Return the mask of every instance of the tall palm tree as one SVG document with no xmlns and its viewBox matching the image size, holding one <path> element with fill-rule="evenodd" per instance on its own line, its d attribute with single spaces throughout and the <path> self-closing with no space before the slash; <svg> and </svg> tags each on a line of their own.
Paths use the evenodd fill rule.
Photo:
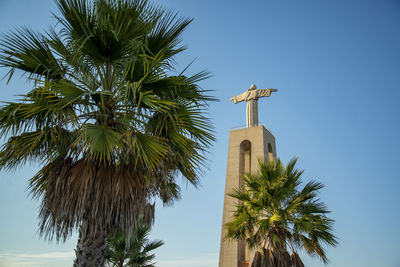
<svg viewBox="0 0 400 267">
<path fill-rule="evenodd" d="M 208 101 L 214 100 L 196 84 L 209 75 L 204 72 L 188 77 L 180 73 L 174 75 L 174 56 L 185 50 L 180 44 L 181 34 L 191 21 L 159 7 L 155 7 L 143 0 L 55 0 L 62 16 L 57 17 L 57 25 L 44 33 L 38 33 L 26 28 L 20 28 L 0 37 L 0 66 L 9 68 L 9 79 L 13 78 L 14 71 L 22 71 L 34 87 L 14 102 L 7 103 L 0 108 L 0 133 L 8 138 L 0 150 L 0 169 L 14 169 L 28 162 L 39 162 L 42 167 L 30 180 L 30 188 L 33 196 L 42 199 L 40 211 L 40 233 L 49 239 L 66 240 L 76 228 L 80 230 L 74 266 L 102 266 L 104 259 L 106 232 L 120 227 L 124 232 L 131 232 L 138 218 L 143 217 L 146 223 L 152 222 L 154 210 L 154 199 L 158 197 L 167 202 L 179 197 L 179 188 L 175 182 L 175 176 L 181 175 L 192 184 L 196 185 L 200 168 L 204 163 L 204 154 L 213 142 L 214 138 L 210 123 L 204 114 Z"/>
<path fill-rule="evenodd" d="M 324 204 L 317 198 L 318 192 L 324 186 L 320 183 L 315 181 L 308 182 L 304 187 L 300 188 L 302 171 L 295 168 L 296 159 L 290 161 L 286 167 L 278 160 L 271 162 L 259 162 L 259 172 L 243 175 L 244 187 L 235 189 L 229 196 L 240 200 L 234 212 L 233 220 L 227 224 L 226 238 L 234 240 L 245 240 L 250 248 L 256 248 L 256 253 L 251 267 L 305 267 L 298 254 L 298 249 L 304 249 L 308 254 L 317 256 L 326 264 L 327 258 L 323 246 L 325 244 L 333 246 L 337 245 L 337 241 L 332 232 L 333 221 L 326 216 L 329 212 Z"/>
<path fill-rule="evenodd" d="M 115 233 L 109 235 L 106 244 L 105 262 L 107 267 L 154 267 L 154 262 L 155 254 L 150 254 L 151 252 L 164 244 L 161 240 L 149 241 L 150 226 L 138 221 L 134 230 L 130 235 L 128 246 L 127 245 L 127 239 L 126 234 L 122 231 L 118 231 Z"/>
</svg>

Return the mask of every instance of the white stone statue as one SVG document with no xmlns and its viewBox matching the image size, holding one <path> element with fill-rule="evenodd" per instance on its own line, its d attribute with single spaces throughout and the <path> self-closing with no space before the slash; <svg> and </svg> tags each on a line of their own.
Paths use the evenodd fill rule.
<svg viewBox="0 0 400 267">
<path fill-rule="evenodd" d="M 252 84 L 248 90 L 239 95 L 233 97 L 228 100 L 233 101 L 234 101 L 235 104 L 239 102 L 245 101 L 247 102 L 246 111 L 246 126 L 247 128 L 255 126 L 259 125 L 258 124 L 258 99 L 262 97 L 268 97 L 270 96 L 272 92 L 275 92 L 279 90 L 275 89 L 271 89 L 273 88 L 265 89 L 257 89 L 255 84 Z"/>
</svg>

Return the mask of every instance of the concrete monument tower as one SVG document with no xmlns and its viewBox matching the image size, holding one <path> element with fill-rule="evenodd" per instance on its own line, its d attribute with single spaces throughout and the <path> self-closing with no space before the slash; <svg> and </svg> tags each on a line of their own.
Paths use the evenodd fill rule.
<svg viewBox="0 0 400 267">
<path fill-rule="evenodd" d="M 231 130 L 229 140 L 226 180 L 222 224 L 219 267 L 245 267 L 249 266 L 254 256 L 254 252 L 249 250 L 244 241 L 235 242 L 223 239 L 226 233 L 225 224 L 232 220 L 234 207 L 238 204 L 238 200 L 231 198 L 227 194 L 233 192 L 233 188 L 238 188 L 243 186 L 243 182 L 240 176 L 248 172 L 255 172 L 258 167 L 258 160 L 273 160 L 276 156 L 276 148 L 274 136 L 263 126 L 258 124 L 258 99 L 262 97 L 269 97 L 271 93 L 277 91 L 277 89 L 257 89 L 253 83 L 248 90 L 237 96 L 232 97 L 229 101 L 234 101 L 235 104 L 243 101 L 247 101 L 246 114 L 246 128 Z"/>
</svg>

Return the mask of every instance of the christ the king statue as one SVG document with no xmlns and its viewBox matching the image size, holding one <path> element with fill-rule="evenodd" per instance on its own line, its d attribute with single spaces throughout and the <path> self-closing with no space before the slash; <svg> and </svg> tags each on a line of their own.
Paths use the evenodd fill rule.
<svg viewBox="0 0 400 267">
<path fill-rule="evenodd" d="M 252 84 L 248 90 L 239 95 L 233 97 L 228 100 L 233 101 L 234 101 L 235 104 L 239 102 L 245 101 L 247 102 L 246 111 L 246 126 L 247 128 L 255 126 L 259 125 L 258 124 L 258 99 L 262 97 L 268 97 L 270 96 L 272 92 L 275 92 L 279 90 L 275 89 L 271 89 L 273 88 L 265 89 L 257 89 L 255 84 Z"/>
</svg>

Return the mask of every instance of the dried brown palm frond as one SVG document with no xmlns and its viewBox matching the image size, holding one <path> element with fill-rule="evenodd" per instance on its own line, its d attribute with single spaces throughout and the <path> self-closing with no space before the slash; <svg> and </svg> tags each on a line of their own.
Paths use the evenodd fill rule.
<svg viewBox="0 0 400 267">
<path fill-rule="evenodd" d="M 296 253 L 292 254 L 292 256 L 285 250 L 279 250 L 265 249 L 265 248 L 260 251 L 256 252 L 251 266 L 254 267 L 300 267 L 302 263 L 300 259 Z"/>
<path fill-rule="evenodd" d="M 291 256 L 291 260 L 293 264 L 293 267 L 305 267 L 301 259 L 297 253 L 295 252 L 293 252 Z"/>
<path fill-rule="evenodd" d="M 254 256 L 254 258 L 251 264 L 251 267 L 257 267 L 261 266 L 262 256 L 261 252 L 257 251 Z"/>
<path fill-rule="evenodd" d="M 82 221 L 94 218 L 93 227 L 101 229 L 111 229 L 116 225 L 127 231 L 133 229 L 129 228 L 135 224 L 139 216 L 143 216 L 146 222 L 150 223 L 153 218 L 154 205 L 149 205 L 150 199 L 146 180 L 141 171 L 128 165 L 100 165 L 90 160 L 82 159 L 75 162 L 70 158 L 56 160 L 44 168 L 31 180 L 32 186 L 42 182 L 46 182 L 40 213 L 42 220 L 40 229 L 41 233 L 51 238 L 53 233 L 62 233 L 63 236 L 56 237 L 66 239 L 72 230 L 79 226 Z"/>
</svg>

